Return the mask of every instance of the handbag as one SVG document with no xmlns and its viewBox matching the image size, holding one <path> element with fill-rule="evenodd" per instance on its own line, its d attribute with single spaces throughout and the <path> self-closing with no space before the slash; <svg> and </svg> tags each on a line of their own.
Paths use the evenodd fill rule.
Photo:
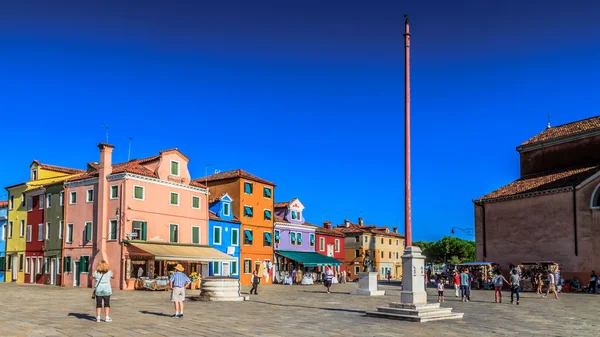
<svg viewBox="0 0 600 337">
<path fill-rule="evenodd" d="M 96 284 L 93 291 L 91 298 L 94 299 L 96 298 L 96 289 L 100 282 L 102 281 L 103 277 L 106 274 L 102 274 L 102 275 L 100 279 Z"/>
</svg>

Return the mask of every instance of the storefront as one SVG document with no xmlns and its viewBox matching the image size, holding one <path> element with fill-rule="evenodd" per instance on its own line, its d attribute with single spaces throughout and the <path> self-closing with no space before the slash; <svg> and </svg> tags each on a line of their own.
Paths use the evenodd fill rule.
<svg viewBox="0 0 600 337">
<path fill-rule="evenodd" d="M 233 257 L 225 254 L 209 246 L 147 242 L 139 241 L 129 241 L 127 244 L 127 252 L 125 265 L 126 271 L 126 279 L 129 285 L 133 284 L 133 288 L 137 289 L 154 290 L 168 290 L 169 278 L 177 264 L 181 264 L 185 268 L 184 273 L 189 276 L 195 273 L 201 278 L 209 276 L 209 262 L 232 262 L 237 260 Z"/>
<path fill-rule="evenodd" d="M 322 267 L 328 266 L 336 269 L 343 264 L 343 262 L 328 256 L 323 255 L 315 252 L 309 252 L 289 251 L 275 250 L 275 273 L 276 277 L 275 282 L 282 284 L 312 284 L 317 281 L 321 281 L 321 275 Z"/>
</svg>

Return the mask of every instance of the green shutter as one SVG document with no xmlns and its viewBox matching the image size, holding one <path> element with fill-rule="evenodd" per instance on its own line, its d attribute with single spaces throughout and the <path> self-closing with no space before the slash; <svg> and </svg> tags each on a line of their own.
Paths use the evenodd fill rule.
<svg viewBox="0 0 600 337">
<path fill-rule="evenodd" d="M 142 241 L 146 241 L 147 239 L 147 224 L 146 222 L 142 222 L 141 229 L 141 239 Z"/>
<path fill-rule="evenodd" d="M 213 238 L 213 242 L 216 244 L 221 244 L 221 228 L 215 227 L 214 226 Z"/>
<path fill-rule="evenodd" d="M 238 245 L 238 241 L 239 231 L 240 230 L 234 229 L 232 231 L 232 245 Z"/>
<path fill-rule="evenodd" d="M 92 224 L 90 223 L 86 223 L 85 228 L 86 234 L 85 236 L 87 242 L 91 241 L 92 237 Z"/>
<path fill-rule="evenodd" d="M 80 272 L 85 272 L 85 258 L 86 257 L 82 256 L 80 258 Z"/>
<path fill-rule="evenodd" d="M 170 242 L 178 242 L 177 239 L 178 239 L 177 234 L 177 226 L 175 225 L 170 225 Z"/>
<path fill-rule="evenodd" d="M 199 227 L 194 227 L 192 229 L 193 233 L 193 237 L 192 239 L 194 244 L 198 244 L 200 243 L 199 236 L 200 235 L 199 231 Z"/>
<path fill-rule="evenodd" d="M 231 264 L 231 274 L 236 275 L 238 274 L 237 267 L 237 261 L 233 261 Z"/>
<path fill-rule="evenodd" d="M 4 271 L 5 269 L 5 257 L 0 257 L 0 271 Z"/>
</svg>

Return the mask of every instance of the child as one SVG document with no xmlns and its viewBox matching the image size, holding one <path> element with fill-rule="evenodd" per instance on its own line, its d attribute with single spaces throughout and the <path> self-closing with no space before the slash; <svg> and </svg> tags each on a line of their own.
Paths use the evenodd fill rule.
<svg viewBox="0 0 600 337">
<path fill-rule="evenodd" d="M 502 303 L 502 292 L 501 294 L 503 282 L 510 283 L 501 274 L 499 269 L 496 269 L 495 274 L 496 274 L 493 279 L 493 281 L 495 292 L 495 302 L 498 303 Z"/>
<path fill-rule="evenodd" d="M 444 284 L 441 278 L 438 278 L 437 288 L 438 290 L 438 302 L 445 302 L 444 295 Z"/>
</svg>

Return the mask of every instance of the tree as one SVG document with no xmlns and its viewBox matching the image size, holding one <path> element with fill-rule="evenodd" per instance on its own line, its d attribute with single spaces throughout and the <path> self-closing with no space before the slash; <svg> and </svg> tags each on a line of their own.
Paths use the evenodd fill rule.
<svg viewBox="0 0 600 337">
<path fill-rule="evenodd" d="M 426 257 L 426 264 L 440 264 L 446 261 L 454 264 L 459 263 L 475 261 L 476 250 L 474 241 L 466 240 L 451 236 L 447 236 L 435 242 L 430 242 L 418 241 L 413 243 L 413 245 L 420 247 L 423 253 Z"/>
</svg>

